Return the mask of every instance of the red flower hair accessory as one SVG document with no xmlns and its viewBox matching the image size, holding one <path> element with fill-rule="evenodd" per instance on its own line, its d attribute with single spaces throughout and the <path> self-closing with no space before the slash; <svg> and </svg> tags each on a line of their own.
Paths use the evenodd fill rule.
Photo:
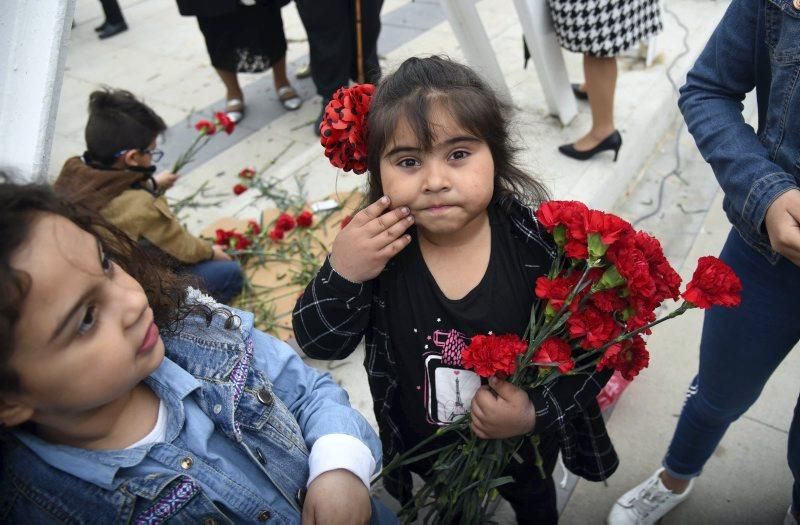
<svg viewBox="0 0 800 525">
<path fill-rule="evenodd" d="M 367 151 L 366 147 L 367 117 L 372 96 L 375 86 L 371 84 L 358 84 L 351 87 L 343 87 L 336 91 L 327 105 L 320 126 L 321 143 L 325 150 L 325 156 L 329 158 L 331 164 L 346 171 L 352 171 L 357 174 L 364 173 L 367 169 Z"/>
</svg>

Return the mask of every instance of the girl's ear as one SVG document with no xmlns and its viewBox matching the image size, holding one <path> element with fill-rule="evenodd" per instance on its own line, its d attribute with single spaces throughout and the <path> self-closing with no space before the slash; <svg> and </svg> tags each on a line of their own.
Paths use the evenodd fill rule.
<svg viewBox="0 0 800 525">
<path fill-rule="evenodd" d="M 29 421 L 33 415 L 33 409 L 25 404 L 13 394 L 4 393 L 0 393 L 0 424 L 6 427 L 13 427 Z"/>
</svg>

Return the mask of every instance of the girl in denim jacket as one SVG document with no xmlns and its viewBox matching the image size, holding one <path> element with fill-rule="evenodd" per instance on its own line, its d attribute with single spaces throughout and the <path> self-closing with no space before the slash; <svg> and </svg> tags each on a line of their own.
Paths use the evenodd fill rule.
<svg viewBox="0 0 800 525">
<path fill-rule="evenodd" d="M 282 523 L 372 523 L 394 521 L 386 509 L 369 498 L 369 479 L 381 463 L 380 443 L 367 422 L 349 406 L 346 394 L 327 376 L 308 368 L 289 346 L 253 328 L 253 315 L 221 306 L 174 275 L 155 266 L 129 240 L 96 217 L 66 206 L 45 187 L 0 184 L 0 420 L 1 424 L 0 522 L 7 523 Z"/>
</svg>

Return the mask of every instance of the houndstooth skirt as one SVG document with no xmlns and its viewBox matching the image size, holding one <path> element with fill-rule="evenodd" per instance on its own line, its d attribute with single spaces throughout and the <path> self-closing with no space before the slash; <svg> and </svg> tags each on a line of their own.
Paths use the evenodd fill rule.
<svg viewBox="0 0 800 525">
<path fill-rule="evenodd" d="M 663 27 L 659 0 L 548 0 L 557 37 L 561 46 L 566 50 L 602 57 L 614 56 L 661 31 Z"/>
</svg>

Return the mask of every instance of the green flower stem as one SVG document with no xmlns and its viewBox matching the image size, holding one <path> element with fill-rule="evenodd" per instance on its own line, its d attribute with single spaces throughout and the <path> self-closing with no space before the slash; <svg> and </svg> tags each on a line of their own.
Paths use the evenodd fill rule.
<svg viewBox="0 0 800 525">
<path fill-rule="evenodd" d="M 663 322 L 681 315 L 694 307 L 691 303 L 684 302 L 674 311 L 644 326 L 631 331 L 624 333 L 595 350 L 586 353 L 574 359 L 576 364 L 579 362 L 601 353 L 613 345 L 630 338 L 659 324 Z"/>
</svg>

